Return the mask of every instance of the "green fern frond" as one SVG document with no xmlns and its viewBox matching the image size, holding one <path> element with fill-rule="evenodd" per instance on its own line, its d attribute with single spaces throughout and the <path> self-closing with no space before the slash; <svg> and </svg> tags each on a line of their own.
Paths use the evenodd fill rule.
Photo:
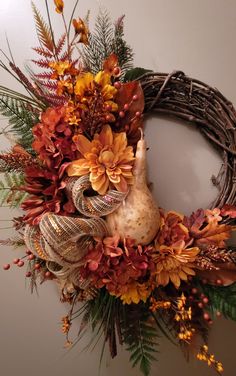
<svg viewBox="0 0 236 376">
<path fill-rule="evenodd" d="M 53 53 L 54 51 L 54 47 L 53 38 L 49 27 L 44 20 L 42 16 L 33 2 L 32 3 L 32 8 L 34 16 L 36 27 L 38 38 L 39 38 L 39 42 L 47 49 Z"/>
<path fill-rule="evenodd" d="M 13 173 L 6 173 L 1 176 L 0 185 L 0 206 L 1 206 L 5 204 L 9 205 L 12 208 L 16 208 L 20 206 L 21 204 L 26 198 L 28 194 L 26 192 L 22 191 L 19 189 L 24 183 L 24 178 L 23 174 L 17 173 L 11 172 Z"/>
<path fill-rule="evenodd" d="M 0 114 L 8 118 L 9 123 L 11 131 L 17 135 L 19 144 L 20 144 L 28 150 L 30 150 L 33 139 L 32 130 L 33 125 L 38 122 L 38 115 L 32 111 L 32 106 L 28 104 L 21 99 L 15 98 L 0 92 Z"/>
<path fill-rule="evenodd" d="M 152 362 L 157 360 L 154 355 L 158 353 L 157 349 L 158 345 L 157 339 L 159 336 L 158 330 L 153 324 L 148 321 L 150 317 L 144 306 L 143 310 L 140 304 L 137 310 L 137 307 L 128 306 L 124 306 L 123 311 L 123 320 L 121 323 L 123 342 L 128 346 L 127 349 L 131 353 L 130 360 L 133 367 L 138 366 L 139 364 L 140 369 L 144 376 L 148 376 L 150 374 Z"/>
<path fill-rule="evenodd" d="M 210 311 L 211 309 L 212 314 L 216 314 L 217 311 L 222 313 L 225 317 L 225 318 L 230 319 L 236 321 L 236 283 L 232 284 L 232 285 L 225 287 L 220 286 L 204 285 L 202 287 L 204 294 L 208 297 L 209 301 Z"/>
</svg>

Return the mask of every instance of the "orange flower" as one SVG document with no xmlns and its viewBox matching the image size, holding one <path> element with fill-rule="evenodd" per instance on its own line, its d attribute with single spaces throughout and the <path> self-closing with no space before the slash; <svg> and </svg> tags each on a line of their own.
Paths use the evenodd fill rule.
<svg viewBox="0 0 236 376">
<path fill-rule="evenodd" d="M 132 164 L 135 158 L 134 157 L 133 149 L 131 146 L 127 146 L 126 132 L 117 133 L 113 133 L 109 125 L 104 125 L 100 134 L 95 134 L 94 138 L 91 142 L 83 135 L 74 136 L 74 141 L 78 149 L 84 158 L 75 161 L 70 164 L 67 170 L 68 176 L 80 176 L 89 174 L 91 184 L 93 189 L 103 196 L 106 193 L 110 184 L 120 191 L 127 192 L 128 185 L 133 183 Z"/>
<path fill-rule="evenodd" d="M 75 31 L 76 34 L 80 34 L 80 38 L 79 43 L 84 43 L 82 44 L 88 45 L 89 44 L 88 35 L 88 28 L 84 21 L 80 18 L 78 20 L 74 19 L 73 20 L 73 24 Z"/>
<path fill-rule="evenodd" d="M 64 1 L 62 0 L 54 0 L 55 6 L 56 4 L 56 9 L 55 9 L 57 13 L 61 14 L 62 12 L 63 14 L 64 5 Z"/>
<path fill-rule="evenodd" d="M 57 78 L 57 76 L 64 76 L 69 71 L 71 67 L 71 63 L 68 61 L 59 61 L 57 62 L 51 62 L 49 63 L 49 67 L 53 69 L 55 72 L 55 73 L 52 78 Z"/>
<path fill-rule="evenodd" d="M 171 246 L 164 245 L 160 246 L 159 251 L 153 255 L 153 260 L 156 265 L 154 274 L 158 286 L 159 285 L 166 286 L 170 281 L 174 284 L 176 288 L 179 288 L 181 280 L 187 281 L 189 275 L 196 275 L 193 269 L 193 263 L 195 260 L 197 255 L 200 251 L 198 247 L 189 248 L 185 248 L 185 241 L 180 241 Z"/>
<path fill-rule="evenodd" d="M 137 304 L 141 301 L 146 302 L 151 293 L 151 291 L 145 283 L 142 284 L 135 281 L 127 285 L 127 291 L 119 297 L 122 300 L 123 304 L 130 304 L 132 303 Z"/>
</svg>

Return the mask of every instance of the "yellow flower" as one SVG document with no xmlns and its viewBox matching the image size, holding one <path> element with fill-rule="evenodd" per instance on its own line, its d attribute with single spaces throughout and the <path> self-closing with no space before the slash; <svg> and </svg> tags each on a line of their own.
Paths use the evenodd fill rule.
<svg viewBox="0 0 236 376">
<path fill-rule="evenodd" d="M 64 76 L 67 70 L 69 70 L 71 67 L 71 63 L 68 61 L 59 61 L 57 62 L 53 62 L 49 63 L 50 68 L 51 68 L 55 71 L 58 76 Z"/>
<path fill-rule="evenodd" d="M 146 302 L 146 301 L 149 296 L 151 292 L 145 284 L 141 284 L 137 282 L 134 281 L 127 286 L 127 292 L 121 295 L 120 298 L 123 302 L 123 304 L 129 304 L 133 303 L 137 304 L 141 301 Z"/>
<path fill-rule="evenodd" d="M 97 92 L 101 92 L 100 93 L 103 99 L 105 105 L 111 106 L 111 111 L 117 111 L 118 107 L 117 104 L 112 101 L 117 92 L 117 89 L 111 85 L 111 76 L 103 71 L 99 71 L 95 77 L 91 72 L 81 74 L 77 76 L 76 84 L 74 90 L 78 100 L 79 101 L 86 105 L 93 96 L 97 96 Z"/>
<path fill-rule="evenodd" d="M 171 246 L 166 246 L 164 245 L 160 246 L 159 252 L 153 255 L 153 259 L 156 264 L 155 277 L 157 285 L 165 286 L 171 281 L 177 289 L 179 287 L 182 280 L 187 281 L 189 275 L 196 275 L 193 269 L 193 263 L 195 260 L 197 255 L 200 251 L 198 247 L 189 248 L 185 248 L 185 241 L 180 241 Z"/>
<path fill-rule="evenodd" d="M 89 41 L 88 40 L 88 29 L 86 25 L 82 19 L 81 18 L 77 19 L 79 20 L 73 19 L 73 24 L 75 31 L 76 34 L 80 34 L 80 38 L 79 43 L 84 43 L 82 44 L 88 45 Z"/>
<path fill-rule="evenodd" d="M 63 14 L 64 5 L 64 1 L 62 0 L 54 0 L 55 6 L 56 4 L 56 9 L 55 9 L 57 13 L 61 14 L 62 12 Z"/>
<path fill-rule="evenodd" d="M 110 184 L 115 187 L 119 191 L 126 192 L 128 189 L 128 185 L 133 183 L 132 164 L 135 158 L 134 157 L 133 149 L 131 146 L 127 146 L 127 138 L 125 132 L 117 133 L 113 133 L 109 125 L 104 125 L 100 134 L 95 134 L 94 139 L 90 142 L 85 136 L 81 135 L 75 136 L 74 139 L 78 149 L 84 158 L 72 162 L 68 167 L 67 172 L 69 176 L 80 176 L 89 174 L 90 181 L 93 189 L 103 196 L 106 193 Z"/>
</svg>

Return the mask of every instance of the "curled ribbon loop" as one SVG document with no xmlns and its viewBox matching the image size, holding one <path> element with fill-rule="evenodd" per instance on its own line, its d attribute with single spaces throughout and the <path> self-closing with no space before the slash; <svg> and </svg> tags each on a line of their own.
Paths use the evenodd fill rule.
<svg viewBox="0 0 236 376">
<path fill-rule="evenodd" d="M 77 210 L 81 213 L 87 217 L 98 217 L 105 216 L 111 213 L 117 209 L 121 204 L 126 197 L 129 192 L 122 192 L 115 190 L 110 190 L 104 195 L 98 195 L 90 197 L 84 195 L 85 191 L 91 189 L 91 184 L 89 180 L 89 176 L 87 175 L 77 178 L 69 178 L 67 190 L 69 194 L 71 194 L 73 202 Z"/>
<path fill-rule="evenodd" d="M 27 226 L 25 230 L 25 242 L 31 251 L 38 256 L 48 261 L 53 261 L 62 266 L 66 266 L 70 268 L 75 268 L 81 265 L 81 260 L 87 252 L 89 246 L 94 237 L 102 237 L 108 235 L 106 223 L 103 219 L 99 218 L 93 219 L 76 218 L 56 215 L 51 213 L 46 213 L 41 220 L 39 226 Z"/>
</svg>

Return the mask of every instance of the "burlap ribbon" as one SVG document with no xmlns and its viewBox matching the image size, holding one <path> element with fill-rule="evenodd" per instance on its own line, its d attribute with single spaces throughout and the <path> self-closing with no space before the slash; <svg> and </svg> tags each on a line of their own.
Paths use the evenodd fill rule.
<svg viewBox="0 0 236 376">
<path fill-rule="evenodd" d="M 25 242 L 28 248 L 36 255 L 42 259 L 56 263 L 67 269 L 61 270 L 59 274 L 64 273 L 71 273 L 71 269 L 74 269 L 81 265 L 82 260 L 86 253 L 94 237 L 103 237 L 108 235 L 108 231 L 106 223 L 101 217 L 106 215 L 116 210 L 123 201 L 127 194 L 113 190 L 109 190 L 107 194 L 103 196 L 98 195 L 90 197 L 85 196 L 85 191 L 91 188 L 88 176 L 84 176 L 79 178 L 68 178 L 67 190 L 68 194 L 72 199 L 77 210 L 87 217 L 73 217 L 61 216 L 51 213 L 46 213 L 42 218 L 38 226 L 33 226 L 27 225 L 25 229 Z"/>
</svg>

